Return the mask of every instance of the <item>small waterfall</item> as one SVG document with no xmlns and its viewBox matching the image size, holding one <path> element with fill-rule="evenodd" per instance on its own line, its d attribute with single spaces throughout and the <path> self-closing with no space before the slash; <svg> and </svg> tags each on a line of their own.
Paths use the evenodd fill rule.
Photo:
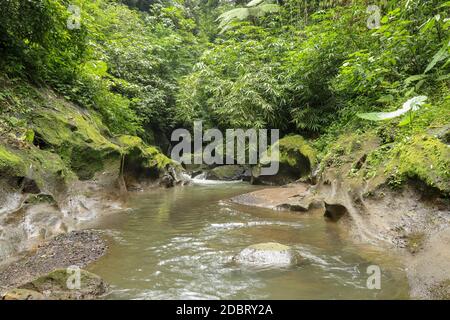
<svg viewBox="0 0 450 320">
<path fill-rule="evenodd" d="M 206 172 L 202 172 L 202 173 L 194 177 L 195 180 L 206 180 L 207 176 L 207 173 Z"/>
<path fill-rule="evenodd" d="M 202 172 L 202 173 L 192 178 L 190 178 L 190 180 L 193 184 L 206 185 L 228 184 L 239 183 L 243 181 L 241 180 L 226 181 L 220 180 L 211 180 L 207 179 L 207 172 Z"/>
</svg>

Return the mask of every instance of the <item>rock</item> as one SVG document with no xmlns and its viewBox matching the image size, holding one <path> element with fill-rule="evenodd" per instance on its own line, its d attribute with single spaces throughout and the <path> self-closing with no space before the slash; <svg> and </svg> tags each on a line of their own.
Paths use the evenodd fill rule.
<svg viewBox="0 0 450 320">
<path fill-rule="evenodd" d="M 167 188 L 173 187 L 175 185 L 174 178 L 169 174 L 164 174 L 160 180 L 160 186 Z"/>
<path fill-rule="evenodd" d="M 274 208 L 280 210 L 286 210 L 300 212 L 306 212 L 309 210 L 309 206 L 306 206 L 302 204 L 283 203 Z"/>
<path fill-rule="evenodd" d="M 73 265 L 76 265 L 82 268 L 101 257 L 106 253 L 107 247 L 106 241 L 97 232 L 89 230 L 84 230 L 80 231 L 73 231 L 65 234 L 61 234 L 39 245 L 37 249 L 24 254 L 23 257 L 0 269 L 0 288 L 20 287 L 22 284 L 27 283 L 38 277 L 49 273 L 53 270 L 66 268 Z"/>
<path fill-rule="evenodd" d="M 226 165 L 222 166 L 219 166 L 214 168 L 208 172 L 207 177 L 208 180 L 222 180 L 227 181 L 238 180 L 243 179 L 245 171 L 246 171 L 245 167 L 240 165 Z"/>
<path fill-rule="evenodd" d="M 4 294 L 1 299 L 4 300 L 41 300 L 46 299 L 44 295 L 36 291 L 32 290 L 15 288 L 16 289 L 12 289 Z"/>
<path fill-rule="evenodd" d="M 270 158 L 266 155 L 262 155 L 259 167 L 254 167 L 252 171 L 252 183 L 257 184 L 282 185 L 290 183 L 304 177 L 311 176 L 312 170 L 317 165 L 316 152 L 312 146 L 302 137 L 298 135 L 292 135 L 282 138 L 277 142 L 279 149 L 279 169 L 277 175 L 260 175 L 260 167 L 263 166 L 269 165 Z"/>
<path fill-rule="evenodd" d="M 431 298 L 434 300 L 450 300 L 450 279 L 447 279 L 433 286 L 430 290 L 431 294 Z"/>
<path fill-rule="evenodd" d="M 428 131 L 431 134 L 442 141 L 443 143 L 450 144 L 450 124 L 447 124 L 442 127 L 434 128 Z"/>
<path fill-rule="evenodd" d="M 325 217 L 331 220 L 332 221 L 336 222 L 346 215 L 348 215 L 348 211 L 346 207 L 340 204 L 329 204 L 325 202 Z"/>
<path fill-rule="evenodd" d="M 288 246 L 282 244 L 271 242 L 263 243 L 252 245 L 246 248 L 233 258 L 235 262 L 246 265 L 261 266 L 261 267 L 268 266 L 274 266 L 279 267 L 296 265 L 300 263 L 301 259 L 300 255 Z"/>
<path fill-rule="evenodd" d="M 287 210 L 299 212 L 306 212 L 312 209 L 323 206 L 322 202 L 316 199 L 311 195 L 309 190 L 310 186 L 304 183 L 297 183 L 279 187 L 275 187 L 267 188 L 236 196 L 231 199 L 233 202 L 244 205 L 253 206 L 278 210 Z"/>
<path fill-rule="evenodd" d="M 40 297 L 45 297 L 45 299 L 60 300 L 73 300 L 94 299 L 107 292 L 107 285 L 99 276 L 79 268 L 80 276 L 79 288 L 76 287 L 76 275 L 73 271 L 69 271 L 65 269 L 57 269 L 46 275 L 40 277 L 32 281 L 21 286 L 18 290 L 27 290 L 23 292 L 35 292 L 39 294 L 33 296 Z M 74 289 L 70 286 L 75 286 Z"/>
</svg>

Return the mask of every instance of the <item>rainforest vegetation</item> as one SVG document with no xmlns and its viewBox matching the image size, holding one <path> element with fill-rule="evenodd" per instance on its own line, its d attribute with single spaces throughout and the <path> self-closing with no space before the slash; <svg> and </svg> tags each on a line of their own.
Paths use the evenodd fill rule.
<svg viewBox="0 0 450 320">
<path fill-rule="evenodd" d="M 313 142 L 321 153 L 343 133 L 376 130 L 382 139 L 399 147 L 410 144 L 411 136 L 448 125 L 450 97 L 449 81 L 450 55 L 449 11 L 450 2 L 437 0 L 427 1 L 398 0 L 373 3 L 366 1 L 319 1 L 289 0 L 276 2 L 264 1 L 176 0 L 172 1 L 132 0 L 3 0 L 0 15 L 0 73 L 1 135 L 33 139 L 32 121 L 36 102 L 29 90 L 33 87 L 48 87 L 79 107 L 97 114 L 111 135 L 127 134 L 140 136 L 145 143 L 156 144 L 167 153 L 171 131 L 178 127 L 191 128 L 195 119 L 202 119 L 205 127 L 232 128 L 279 128 L 283 134 L 299 134 Z M 386 112 L 400 109 L 405 102 L 417 96 L 427 97 L 426 101 L 407 115 L 410 119 L 406 123 L 402 117 L 378 122 L 362 119 L 356 115 L 363 113 Z M 441 162 L 439 175 L 448 178 L 449 170 Z M 385 153 L 393 148 L 380 151 Z"/>
<path fill-rule="evenodd" d="M 337 220 L 344 215 L 354 214 L 356 221 L 371 220 L 372 233 L 398 247 L 410 249 L 412 256 L 436 233 L 448 225 L 450 187 L 450 1 L 439 0 L 0 0 L 0 259 L 24 250 L 27 244 L 78 228 L 78 221 L 90 219 L 129 190 L 142 190 L 147 181 L 168 187 L 186 183 L 185 171 L 193 172 L 170 159 L 172 131 L 182 128 L 193 131 L 194 121 L 203 120 L 203 129 L 280 129 L 281 170 L 278 176 L 259 180 L 252 168 L 202 166 L 196 174 L 211 174 L 215 180 L 236 180 L 249 175 L 252 183 L 280 185 L 296 181 L 299 185 L 292 187 L 300 200 L 311 188 L 314 197 L 320 197 L 325 216 Z M 177 217 L 168 224 L 184 221 L 174 208 L 181 207 L 188 212 L 187 219 L 197 219 L 197 208 L 189 198 L 186 205 L 175 207 L 171 198 L 162 193 L 150 199 L 155 202 L 166 200 L 157 211 L 157 220 L 146 220 L 151 234 L 157 237 L 167 234 L 155 232 L 152 222 L 164 229 L 168 211 Z M 450 288 L 448 274 L 435 279 L 435 286 L 449 289 L 443 294 L 421 277 L 421 266 L 429 267 L 425 255 L 412 276 L 418 297 L 449 297 Z M 449 247 L 436 236 L 426 252 L 441 257 L 435 268 L 449 262 L 445 255 L 436 255 L 433 250 Z M 286 205 L 294 211 L 307 211 L 315 203 L 311 203 Z M 254 297 L 211 293 L 206 289 L 207 295 L 192 295 L 187 297 Z M 75 234 L 91 244 L 101 243 L 94 234 Z M 203 191 L 216 204 L 216 195 L 201 190 L 191 196 L 202 202 Z M 99 247 L 87 254 L 97 260 L 106 250 Z M 227 197 L 235 196 L 229 188 L 216 191 Z M 0 272 L 0 290 L 6 276 Z M 198 279 L 210 274 L 201 269 Z M 48 205 L 34 210 L 35 203 Z M 212 274 L 218 266 L 211 262 Z M 140 265 L 130 269 L 141 271 Z M 222 213 L 222 206 L 213 208 Z"/>
</svg>

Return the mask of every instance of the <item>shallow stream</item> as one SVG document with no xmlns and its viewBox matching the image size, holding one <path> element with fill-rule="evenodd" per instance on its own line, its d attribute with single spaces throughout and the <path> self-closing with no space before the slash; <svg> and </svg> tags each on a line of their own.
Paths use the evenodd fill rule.
<svg viewBox="0 0 450 320">
<path fill-rule="evenodd" d="M 99 275 L 112 285 L 113 291 L 105 298 L 142 299 L 401 299 L 408 298 L 408 286 L 405 273 L 396 257 L 380 248 L 354 243 L 339 224 L 325 221 L 323 216 L 315 214 L 303 214 L 241 206 L 229 201 L 230 197 L 254 190 L 258 187 L 242 183 L 215 184 L 187 186 L 168 189 L 157 189 L 133 195 L 129 201 L 130 209 L 103 218 L 98 227 L 110 238 L 110 248 L 107 254 L 91 266 L 89 270 Z M 247 246 L 263 242 L 277 242 L 294 247 L 306 260 L 300 266 L 280 268 L 257 268 L 240 266 L 231 262 L 232 257 Z M 381 289 L 367 289 L 367 268 L 372 265 L 379 266 L 381 271 Z"/>
</svg>

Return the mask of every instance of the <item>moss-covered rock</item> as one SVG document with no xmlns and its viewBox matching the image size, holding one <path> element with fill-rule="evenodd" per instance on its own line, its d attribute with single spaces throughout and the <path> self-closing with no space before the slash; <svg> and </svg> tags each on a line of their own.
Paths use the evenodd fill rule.
<svg viewBox="0 0 450 320">
<path fill-rule="evenodd" d="M 12 148 L 0 145 L 0 172 L 3 178 L 6 178 L 13 188 L 19 190 L 23 190 L 27 194 L 27 186 L 33 185 L 33 190 L 39 191 L 30 193 L 36 193 L 43 192 L 54 196 L 59 193 L 64 192 L 70 182 L 76 179 L 75 175 L 66 165 L 66 164 L 57 154 L 31 146 L 24 148 Z"/>
<path fill-rule="evenodd" d="M 208 171 L 207 178 L 207 179 L 212 180 L 220 180 L 229 181 L 242 179 L 246 170 L 244 166 L 238 165 L 222 165 L 224 166 L 219 166 L 212 169 L 212 170 Z"/>
<path fill-rule="evenodd" d="M 394 147 L 390 153 L 391 157 L 386 166 L 386 171 L 395 177 L 399 183 L 403 182 L 407 179 L 417 179 L 425 182 L 428 186 L 437 188 L 444 193 L 450 194 L 450 147 L 442 142 L 437 138 L 427 135 L 417 135 L 406 141 L 399 143 Z"/>
<path fill-rule="evenodd" d="M 8 291 L 2 296 L 2 300 L 44 300 L 45 296 L 39 292 L 32 290 L 15 288 Z"/>
<path fill-rule="evenodd" d="M 345 179 L 347 185 L 351 187 L 367 185 L 365 189 L 373 190 L 381 185 L 387 185 L 394 189 L 402 187 L 407 181 L 414 180 L 420 181 L 431 188 L 435 188 L 445 194 L 450 193 L 450 147 L 437 138 L 426 134 L 417 134 L 399 141 L 382 144 L 374 131 L 358 134 L 349 133 L 341 136 L 328 150 L 321 162 L 322 181 L 331 181 L 337 178 Z"/>
<path fill-rule="evenodd" d="M 80 275 L 79 287 L 77 287 L 77 280 L 74 273 L 64 269 L 58 269 L 49 273 L 21 286 L 19 289 L 24 290 L 29 290 L 40 293 L 47 299 L 54 299 L 58 300 L 65 299 L 75 300 L 86 299 L 94 299 L 107 292 L 107 284 L 98 276 L 85 270 L 79 269 Z"/>
<path fill-rule="evenodd" d="M 84 114 L 76 108 L 68 105 L 55 103 L 54 108 L 50 109 L 41 109 L 37 111 L 33 121 L 35 136 L 35 140 L 41 149 L 47 150 L 58 153 L 67 164 L 77 175 L 79 179 L 84 180 L 92 179 L 96 173 L 104 169 L 104 160 L 110 158 L 120 161 L 120 157 L 121 151 L 120 147 L 110 141 L 102 133 L 102 129 L 106 133 L 106 128 L 101 128 L 91 115 Z"/>
<path fill-rule="evenodd" d="M 11 152 L 3 146 L 0 145 L 0 173 L 6 175 L 19 176 L 23 176 L 25 172 L 25 168 L 26 168 L 25 164 L 21 158 L 15 154 Z"/>
<path fill-rule="evenodd" d="M 122 152 L 124 153 L 125 157 L 125 161 L 131 161 L 136 162 L 135 164 L 142 166 L 142 168 L 163 170 L 168 168 L 168 166 L 175 165 L 172 160 L 163 154 L 158 148 L 151 146 L 146 145 L 139 137 L 135 136 L 126 135 L 122 135 L 117 138 L 119 144 L 122 148 Z"/>
<path fill-rule="evenodd" d="M 317 165 L 317 155 L 315 150 L 310 143 L 301 136 L 297 135 L 290 135 L 279 140 L 276 144 L 279 149 L 279 170 L 276 175 L 268 176 L 259 175 L 260 170 L 256 167 L 252 172 L 255 177 L 254 182 L 266 184 L 285 184 L 299 179 L 303 177 L 310 176 L 314 167 Z M 263 167 L 269 164 L 270 158 L 267 154 L 263 154 L 260 162 Z"/>
<path fill-rule="evenodd" d="M 124 190 L 123 175 L 129 175 L 131 179 L 147 180 L 151 183 L 167 174 L 168 171 L 181 170 L 157 148 L 145 144 L 139 137 L 128 135 L 114 137 L 103 123 L 100 116 L 93 110 L 87 110 L 67 101 L 48 88 L 37 88 L 22 80 L 13 85 L 7 81 L 2 84 L 16 103 L 25 104 L 31 108 L 22 108 L 18 105 L 13 105 L 0 111 L 0 177 L 10 190 L 19 191 L 24 187 L 23 182 L 29 182 L 36 187 L 32 189 L 52 196 L 59 205 L 65 200 L 71 191 L 81 192 L 88 197 L 96 190 L 104 190 L 113 191 L 117 189 Z M 88 190 L 79 180 L 89 180 L 93 188 Z"/>
</svg>

